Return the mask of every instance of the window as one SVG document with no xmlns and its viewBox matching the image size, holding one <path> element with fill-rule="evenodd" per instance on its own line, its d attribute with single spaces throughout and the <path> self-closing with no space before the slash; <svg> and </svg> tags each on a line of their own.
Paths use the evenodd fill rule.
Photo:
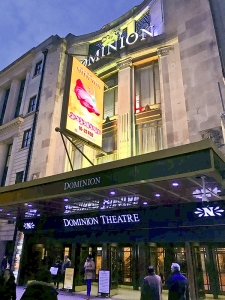
<svg viewBox="0 0 225 300">
<path fill-rule="evenodd" d="M 37 63 L 35 67 L 34 76 L 39 75 L 41 73 L 42 61 L 41 61 Z"/>
<path fill-rule="evenodd" d="M 16 173 L 15 185 L 17 183 L 23 182 L 23 179 L 24 171 L 23 171 Z"/>
<path fill-rule="evenodd" d="M 28 113 L 34 111 L 35 110 L 36 102 L 36 96 L 34 96 L 31 98 L 30 99 L 28 110 Z"/>
<path fill-rule="evenodd" d="M 108 87 L 108 90 L 105 91 L 104 96 L 104 119 L 118 114 L 118 78 L 117 74 L 106 79 L 105 82 Z"/>
<path fill-rule="evenodd" d="M 111 121 L 107 119 L 103 125 L 103 132 L 102 149 L 106 152 L 112 152 L 116 150 L 117 148 L 117 120 L 113 120 Z"/>
<path fill-rule="evenodd" d="M 23 95 L 25 84 L 26 79 L 24 79 L 21 81 L 20 88 L 18 98 L 16 107 L 15 116 L 14 116 L 15 118 L 19 116 L 19 113 L 21 105 Z"/>
<path fill-rule="evenodd" d="M 7 175 L 9 165 L 11 154 L 12 149 L 12 145 L 11 143 L 8 147 L 7 155 L 6 157 L 5 166 L 3 172 L 1 184 L 1 186 L 5 186 L 5 183 Z"/>
<path fill-rule="evenodd" d="M 137 155 L 156 151 L 163 149 L 162 138 L 162 120 L 157 120 L 159 121 L 153 121 L 136 125 L 136 132 L 137 144 L 136 142 L 137 148 Z"/>
<path fill-rule="evenodd" d="M 31 137 L 31 129 L 27 130 L 24 132 L 24 133 L 22 145 L 22 148 L 28 147 L 30 145 Z"/>
<path fill-rule="evenodd" d="M 138 113 L 138 112 L 142 112 L 147 105 L 153 106 L 160 103 L 160 97 L 159 78 L 159 74 L 158 63 L 154 62 L 149 65 L 147 65 L 143 67 L 136 68 L 135 73 L 135 79 L 136 99 L 135 112 Z"/>
<path fill-rule="evenodd" d="M 5 113 L 6 108 L 9 95 L 10 91 L 10 89 L 7 89 L 5 93 L 5 97 L 4 97 L 2 110 L 0 118 L 0 125 L 4 124 L 3 123 L 3 121 Z"/>
</svg>

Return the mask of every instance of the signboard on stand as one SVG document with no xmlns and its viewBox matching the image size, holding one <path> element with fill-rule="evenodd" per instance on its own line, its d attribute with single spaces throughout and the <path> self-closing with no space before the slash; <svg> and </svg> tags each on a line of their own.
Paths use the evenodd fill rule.
<svg viewBox="0 0 225 300">
<path fill-rule="evenodd" d="M 73 283 L 74 273 L 74 268 L 66 268 L 65 272 L 64 287 L 66 289 L 71 289 L 72 291 L 73 287 Z"/>
<path fill-rule="evenodd" d="M 98 293 L 103 294 L 108 294 L 106 295 L 110 296 L 110 271 L 106 270 L 99 270 L 98 283 Z"/>
</svg>

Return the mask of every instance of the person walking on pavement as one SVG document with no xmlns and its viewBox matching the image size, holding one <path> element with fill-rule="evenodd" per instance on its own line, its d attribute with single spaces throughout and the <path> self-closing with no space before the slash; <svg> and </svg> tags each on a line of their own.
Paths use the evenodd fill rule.
<svg viewBox="0 0 225 300">
<path fill-rule="evenodd" d="M 7 268 L 8 264 L 8 260 L 6 255 L 5 254 L 1 263 L 1 273 L 4 274 L 4 273 Z"/>
<path fill-rule="evenodd" d="M 70 268 L 71 266 L 71 262 L 68 256 L 66 255 L 64 258 L 64 263 L 63 261 L 61 273 L 62 273 L 63 286 L 62 290 L 64 290 L 64 286 L 65 276 L 66 268 Z"/>
<path fill-rule="evenodd" d="M 93 279 L 95 279 L 95 264 L 93 260 L 92 255 L 89 254 L 87 257 L 86 261 L 84 265 L 84 278 L 86 281 L 87 292 L 87 296 L 86 299 L 88 300 L 90 299 L 91 287 Z"/>
<path fill-rule="evenodd" d="M 140 300 L 161 300 L 162 298 L 162 282 L 161 277 L 155 274 L 154 268 L 153 266 L 149 266 L 148 269 L 148 276 L 145 277 L 141 288 L 141 296 Z"/>
<path fill-rule="evenodd" d="M 3 276 L 4 279 L 3 284 L 0 295 L 1 296 L 0 299 L 3 300 L 16 300 L 16 287 L 14 274 L 8 269 L 6 269 Z"/>
<path fill-rule="evenodd" d="M 57 268 L 57 272 L 56 274 L 52 276 L 54 284 L 58 290 L 59 286 L 59 284 L 61 275 L 62 263 L 62 262 L 58 256 L 55 262 L 54 267 L 55 268 Z"/>
<path fill-rule="evenodd" d="M 171 267 L 172 275 L 168 280 L 167 284 L 168 288 L 168 300 L 189 300 L 189 291 L 188 282 L 187 278 L 183 275 L 181 274 L 180 269 L 180 265 L 177 263 L 172 263 Z"/>
</svg>

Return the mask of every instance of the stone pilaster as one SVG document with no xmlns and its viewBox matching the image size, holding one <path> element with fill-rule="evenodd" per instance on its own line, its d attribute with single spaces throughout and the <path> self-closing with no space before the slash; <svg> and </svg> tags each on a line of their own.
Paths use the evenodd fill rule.
<svg viewBox="0 0 225 300">
<path fill-rule="evenodd" d="M 129 57 L 128 59 L 122 61 L 118 63 L 117 67 L 118 71 L 118 137 L 117 139 L 118 159 L 126 158 L 132 156 L 132 117 L 133 113 L 132 108 L 132 96 L 131 71 L 132 61 Z"/>
<path fill-rule="evenodd" d="M 10 91 L 8 100 L 6 109 L 4 118 L 3 123 L 6 123 L 12 120 L 14 117 L 17 101 L 20 85 L 20 80 L 16 79 L 13 79 L 10 87 Z"/>
</svg>

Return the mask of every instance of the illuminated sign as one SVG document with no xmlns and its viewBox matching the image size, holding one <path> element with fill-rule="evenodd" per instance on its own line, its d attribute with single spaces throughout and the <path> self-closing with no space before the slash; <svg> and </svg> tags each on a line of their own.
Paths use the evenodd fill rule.
<svg viewBox="0 0 225 300">
<path fill-rule="evenodd" d="M 222 213 L 225 211 L 218 206 L 214 208 L 215 207 L 206 206 L 208 207 L 197 208 L 195 212 L 193 212 L 199 216 L 197 217 L 209 217 L 222 216 Z"/>
<path fill-rule="evenodd" d="M 139 215 L 137 214 L 124 214 L 122 215 L 114 215 L 110 216 L 106 215 L 101 215 L 97 217 L 78 218 L 76 219 L 63 219 L 64 223 L 64 226 L 67 227 L 83 226 L 84 225 L 88 226 L 101 224 L 102 225 L 108 224 L 127 223 L 131 223 L 140 222 Z"/>
<path fill-rule="evenodd" d="M 36 225 L 32 222 L 28 222 L 24 223 L 23 227 L 26 229 L 33 229 L 35 226 Z"/>
<path fill-rule="evenodd" d="M 90 56 L 86 59 L 81 62 L 85 66 L 89 66 L 95 62 L 100 60 L 100 58 L 110 55 L 112 52 L 123 49 L 127 45 L 129 46 L 135 44 L 139 38 L 142 42 L 143 41 L 145 40 L 147 36 L 152 37 L 154 37 L 153 36 L 152 32 L 151 32 L 146 29 L 141 29 L 139 35 L 136 31 L 130 34 L 126 37 L 120 36 L 119 39 L 112 44 L 107 44 L 109 45 L 104 46 L 96 52 L 94 56 Z"/>
<path fill-rule="evenodd" d="M 93 178 L 82 180 L 77 181 L 73 182 L 65 182 L 64 185 L 64 190 L 70 189 L 74 189 L 87 186 L 92 185 L 96 185 L 100 183 L 100 177 L 95 177 L 97 178 Z"/>
<path fill-rule="evenodd" d="M 65 123 L 65 129 L 71 133 L 84 139 L 101 148 L 102 144 L 102 134 L 103 112 L 103 103 L 104 83 L 94 74 L 75 58 L 72 58 L 72 70 L 70 80 L 68 98 L 67 97 L 68 104 L 67 113 Z"/>
</svg>

